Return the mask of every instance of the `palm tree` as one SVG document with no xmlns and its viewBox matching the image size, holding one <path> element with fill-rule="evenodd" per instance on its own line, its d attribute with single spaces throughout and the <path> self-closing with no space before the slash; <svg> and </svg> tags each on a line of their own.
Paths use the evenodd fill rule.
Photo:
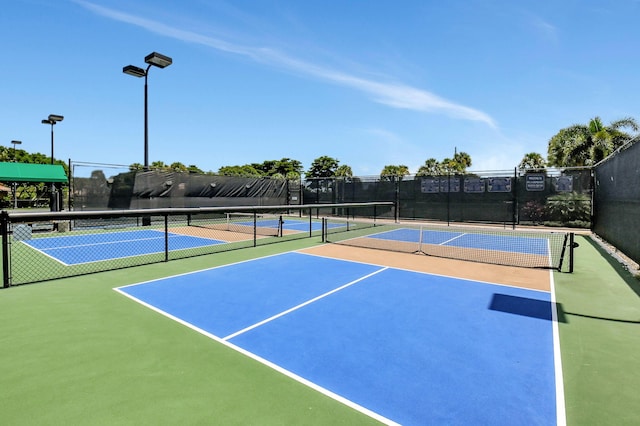
<svg viewBox="0 0 640 426">
<path fill-rule="evenodd" d="M 415 176 L 437 176 L 443 174 L 442 172 L 440 163 L 434 158 L 428 158 L 425 162 L 418 170 Z"/>
<path fill-rule="evenodd" d="M 381 179 L 393 181 L 397 179 L 399 181 L 403 179 L 403 177 L 410 174 L 409 169 L 406 165 L 385 165 L 383 169 L 380 174 Z"/>
<path fill-rule="evenodd" d="M 568 167 L 591 166 L 605 158 L 633 137 L 620 129 L 628 128 L 636 133 L 640 128 L 634 118 L 626 118 L 612 122 L 609 126 L 605 126 L 599 117 L 595 117 L 586 125 L 574 125 L 561 130 L 548 141 L 548 162 L 550 166 Z"/>
<path fill-rule="evenodd" d="M 468 167 L 470 167 L 472 163 L 471 157 L 468 153 L 464 152 L 456 152 L 453 159 L 455 167 L 457 172 L 464 173 Z"/>
<path fill-rule="evenodd" d="M 338 177 L 352 177 L 353 173 L 351 167 L 347 165 L 340 165 L 336 170 L 335 175 Z"/>
<path fill-rule="evenodd" d="M 518 166 L 519 170 L 524 172 L 534 170 L 540 170 L 546 168 L 546 162 L 540 153 L 533 152 L 525 154 L 525 155 Z"/>
</svg>

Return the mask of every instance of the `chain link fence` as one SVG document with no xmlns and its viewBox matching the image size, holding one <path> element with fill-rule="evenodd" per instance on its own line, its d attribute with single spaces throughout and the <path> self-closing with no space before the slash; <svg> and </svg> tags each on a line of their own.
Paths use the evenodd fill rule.
<svg viewBox="0 0 640 426">
<path fill-rule="evenodd" d="M 300 206 L 238 207 L 127 210 L 115 211 L 10 213 L 3 211 L 0 217 L 3 265 L 3 287 L 17 285 L 173 260 L 322 235 L 322 215 L 349 215 L 377 219 L 394 217 L 394 203 L 366 203 L 360 204 Z M 376 212 L 376 216 L 369 215 L 370 210 Z"/>
</svg>

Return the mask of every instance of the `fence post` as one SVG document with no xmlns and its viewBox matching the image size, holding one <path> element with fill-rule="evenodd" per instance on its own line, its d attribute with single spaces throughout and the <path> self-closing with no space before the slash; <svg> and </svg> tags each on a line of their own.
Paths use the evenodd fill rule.
<svg viewBox="0 0 640 426">
<path fill-rule="evenodd" d="M 0 230 L 2 241 L 2 262 L 3 284 L 3 288 L 10 288 L 10 279 L 9 256 L 9 242 L 8 227 L 9 220 L 8 213 L 3 210 L 0 214 Z"/>
<path fill-rule="evenodd" d="M 512 229 L 516 230 L 516 225 L 519 221 L 519 217 L 518 212 L 519 208 L 518 203 L 518 178 L 517 167 L 514 167 L 514 177 L 512 190 L 513 194 L 513 206 Z"/>
<path fill-rule="evenodd" d="M 570 249 L 569 256 L 569 272 L 573 274 L 574 268 L 574 250 L 575 246 L 574 239 L 574 234 L 575 233 L 571 232 L 569 238 Z"/>
<path fill-rule="evenodd" d="M 256 247 L 257 245 L 257 211 L 254 210 L 253 213 L 253 247 Z"/>
<path fill-rule="evenodd" d="M 169 262 L 169 241 L 168 220 L 168 215 L 166 212 L 164 215 L 164 225 L 165 245 L 165 262 Z"/>
</svg>

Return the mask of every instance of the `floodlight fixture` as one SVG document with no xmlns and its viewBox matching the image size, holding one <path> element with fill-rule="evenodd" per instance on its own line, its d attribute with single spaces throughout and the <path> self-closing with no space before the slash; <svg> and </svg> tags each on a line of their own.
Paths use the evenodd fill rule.
<svg viewBox="0 0 640 426">
<path fill-rule="evenodd" d="M 16 155 L 16 145 L 21 145 L 22 143 L 22 141 L 17 140 L 13 140 L 12 139 L 11 144 L 13 144 L 13 160 L 15 163 Z"/>
<path fill-rule="evenodd" d="M 147 72 L 143 69 L 139 67 L 133 65 L 130 65 L 123 67 L 123 73 L 131 75 L 135 77 L 145 77 Z"/>
<path fill-rule="evenodd" d="M 145 57 L 145 63 L 161 68 L 164 68 L 172 64 L 172 58 L 169 57 L 156 52 L 153 52 Z"/>
<path fill-rule="evenodd" d="M 61 115 L 54 114 L 50 114 L 48 117 L 48 120 L 55 122 L 63 121 L 64 117 Z"/>
</svg>

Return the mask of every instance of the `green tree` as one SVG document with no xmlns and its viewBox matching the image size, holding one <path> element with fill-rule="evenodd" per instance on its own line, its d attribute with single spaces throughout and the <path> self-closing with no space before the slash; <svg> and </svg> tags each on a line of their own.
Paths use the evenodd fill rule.
<svg viewBox="0 0 640 426">
<path fill-rule="evenodd" d="M 301 162 L 297 160 L 293 160 L 288 158 L 283 158 L 280 160 L 276 161 L 272 169 L 274 171 L 269 174 L 271 175 L 276 173 L 286 177 L 289 179 L 295 178 L 299 178 L 303 171 L 303 167 Z"/>
<path fill-rule="evenodd" d="M 546 168 L 546 162 L 542 155 L 535 152 L 531 152 L 526 154 L 518 165 L 518 169 L 523 172 L 534 170 L 540 170 Z"/>
<path fill-rule="evenodd" d="M 472 161 L 471 157 L 468 153 L 464 152 L 456 152 L 453 159 L 453 165 L 456 172 L 463 173 L 467 170 L 466 169 L 472 165 Z"/>
<path fill-rule="evenodd" d="M 187 167 L 187 171 L 190 173 L 204 174 L 204 171 L 199 168 L 195 165 L 190 165 Z"/>
<path fill-rule="evenodd" d="M 351 167 L 347 165 L 341 165 L 336 169 L 335 176 L 340 177 L 352 177 L 353 173 Z"/>
<path fill-rule="evenodd" d="M 244 165 L 242 166 L 226 166 L 219 168 L 218 173 L 219 175 L 230 176 L 253 177 L 261 177 L 262 175 L 260 171 L 256 170 L 253 166 L 249 165 Z"/>
<path fill-rule="evenodd" d="M 605 126 L 599 117 L 595 117 L 586 125 L 575 125 L 562 129 L 548 141 L 548 165 L 559 167 L 568 167 L 591 166 L 605 158 L 633 137 L 633 136 L 621 129 L 629 129 L 634 132 L 638 132 L 639 126 L 634 118 L 626 118 L 612 122 L 609 126 Z"/>
<path fill-rule="evenodd" d="M 150 168 L 150 169 L 155 170 L 165 170 L 168 166 L 162 161 L 155 161 L 151 163 Z"/>
<path fill-rule="evenodd" d="M 134 163 L 130 165 L 129 166 L 129 170 L 132 171 L 141 171 L 145 168 L 144 167 L 141 163 Z"/>
<path fill-rule="evenodd" d="M 187 166 L 180 162 L 173 162 L 168 168 L 176 172 L 187 172 L 188 170 Z"/>
<path fill-rule="evenodd" d="M 402 180 L 406 176 L 410 174 L 409 169 L 406 165 L 385 165 L 383 169 L 380 174 L 381 179 L 386 180 Z"/>
<path fill-rule="evenodd" d="M 444 158 L 440 163 L 434 158 L 427 159 L 423 165 L 418 169 L 417 176 L 438 176 L 445 175 L 449 173 L 465 173 L 467 168 L 471 166 L 472 162 L 471 156 L 465 152 L 456 152 L 453 158 Z"/>
<path fill-rule="evenodd" d="M 441 166 L 439 162 L 434 158 L 428 158 L 425 162 L 418 170 L 416 174 L 418 176 L 437 176 L 442 174 Z"/>
<path fill-rule="evenodd" d="M 315 159 L 312 163 L 309 169 L 306 173 L 306 178 L 317 178 L 332 177 L 336 175 L 336 172 L 339 166 L 339 160 L 328 156 L 322 156 Z"/>
</svg>

